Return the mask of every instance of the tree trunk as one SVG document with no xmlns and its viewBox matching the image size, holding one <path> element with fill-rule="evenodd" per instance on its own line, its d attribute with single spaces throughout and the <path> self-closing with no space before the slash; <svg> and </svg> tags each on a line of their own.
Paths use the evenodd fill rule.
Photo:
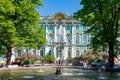
<svg viewBox="0 0 120 80">
<path fill-rule="evenodd" d="M 11 60 L 12 52 L 12 47 L 7 47 L 7 55 L 6 53 L 7 58 L 6 65 L 9 65 Z"/>
<path fill-rule="evenodd" d="M 114 63 L 114 42 L 108 42 L 109 48 L 109 61 L 110 69 L 113 69 Z"/>
</svg>

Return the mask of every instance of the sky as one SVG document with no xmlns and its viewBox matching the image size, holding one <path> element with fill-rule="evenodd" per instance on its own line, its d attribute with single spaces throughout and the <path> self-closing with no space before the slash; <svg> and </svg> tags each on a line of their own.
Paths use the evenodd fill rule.
<svg viewBox="0 0 120 80">
<path fill-rule="evenodd" d="M 39 7 L 38 10 L 39 11 L 41 16 L 47 16 L 51 14 L 51 13 L 55 14 L 59 12 L 64 13 L 64 14 L 67 13 L 72 16 L 73 14 L 82 8 L 81 4 L 80 6 L 80 1 L 82 0 L 42 0 L 42 1 L 44 5 L 43 7 Z"/>
</svg>

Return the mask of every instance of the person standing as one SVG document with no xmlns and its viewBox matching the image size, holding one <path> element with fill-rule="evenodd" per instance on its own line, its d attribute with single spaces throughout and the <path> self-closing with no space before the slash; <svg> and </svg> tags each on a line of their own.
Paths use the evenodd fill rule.
<svg viewBox="0 0 120 80">
<path fill-rule="evenodd" d="M 87 64 L 85 59 L 83 63 L 83 68 L 86 69 L 87 68 Z"/>
</svg>

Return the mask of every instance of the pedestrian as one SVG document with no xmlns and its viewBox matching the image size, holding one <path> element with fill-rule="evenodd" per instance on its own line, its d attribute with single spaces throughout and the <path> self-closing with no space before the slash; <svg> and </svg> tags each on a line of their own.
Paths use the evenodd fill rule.
<svg viewBox="0 0 120 80">
<path fill-rule="evenodd" d="M 110 68 L 109 63 L 107 59 L 105 65 L 105 70 L 111 69 Z"/>
<path fill-rule="evenodd" d="M 83 68 L 86 69 L 87 69 L 87 64 L 85 59 L 83 63 Z"/>
<path fill-rule="evenodd" d="M 88 59 L 85 60 L 87 67 L 88 68 L 89 67 L 89 63 Z"/>
</svg>

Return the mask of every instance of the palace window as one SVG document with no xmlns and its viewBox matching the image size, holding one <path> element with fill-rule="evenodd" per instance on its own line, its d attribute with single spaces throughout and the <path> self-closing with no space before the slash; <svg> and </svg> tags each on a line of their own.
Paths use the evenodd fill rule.
<svg viewBox="0 0 120 80">
<path fill-rule="evenodd" d="M 57 27 L 57 31 L 60 27 L 60 26 L 59 24 Z"/>
<path fill-rule="evenodd" d="M 79 30 L 79 25 L 76 25 L 76 30 Z"/>
<path fill-rule="evenodd" d="M 49 43 L 55 42 L 54 41 L 54 37 L 51 33 L 49 37 Z"/>
<path fill-rule="evenodd" d="M 68 57 L 72 57 L 72 53 L 71 49 L 72 48 L 68 49 Z"/>
<path fill-rule="evenodd" d="M 40 51 L 40 56 L 44 57 L 43 50 Z"/>
<path fill-rule="evenodd" d="M 83 26 L 83 30 L 86 30 L 86 26 Z"/>
<path fill-rule="evenodd" d="M 64 42 L 63 37 L 63 35 L 60 35 L 60 42 Z"/>
<path fill-rule="evenodd" d="M 71 26 L 67 25 L 66 28 L 66 30 L 70 30 L 71 28 Z"/>
<path fill-rule="evenodd" d="M 51 24 L 48 28 L 48 30 L 54 30 L 54 28 Z"/>
<path fill-rule="evenodd" d="M 84 34 L 83 37 L 83 43 L 86 44 L 87 42 L 87 35 Z"/>
<path fill-rule="evenodd" d="M 79 35 L 76 35 L 76 44 L 79 44 Z"/>
<path fill-rule="evenodd" d="M 76 50 L 76 57 L 79 57 L 79 50 Z"/>
<path fill-rule="evenodd" d="M 51 54 L 52 51 L 50 49 L 48 54 L 51 55 L 52 53 Z"/>
<path fill-rule="evenodd" d="M 40 28 L 41 26 L 44 31 L 46 29 L 44 25 L 40 25 Z"/>
<path fill-rule="evenodd" d="M 63 37 L 63 35 L 59 35 L 61 34 L 57 35 L 57 42 L 64 42 Z"/>
<path fill-rule="evenodd" d="M 69 44 L 70 42 L 70 36 L 67 36 L 67 40 Z"/>
</svg>

